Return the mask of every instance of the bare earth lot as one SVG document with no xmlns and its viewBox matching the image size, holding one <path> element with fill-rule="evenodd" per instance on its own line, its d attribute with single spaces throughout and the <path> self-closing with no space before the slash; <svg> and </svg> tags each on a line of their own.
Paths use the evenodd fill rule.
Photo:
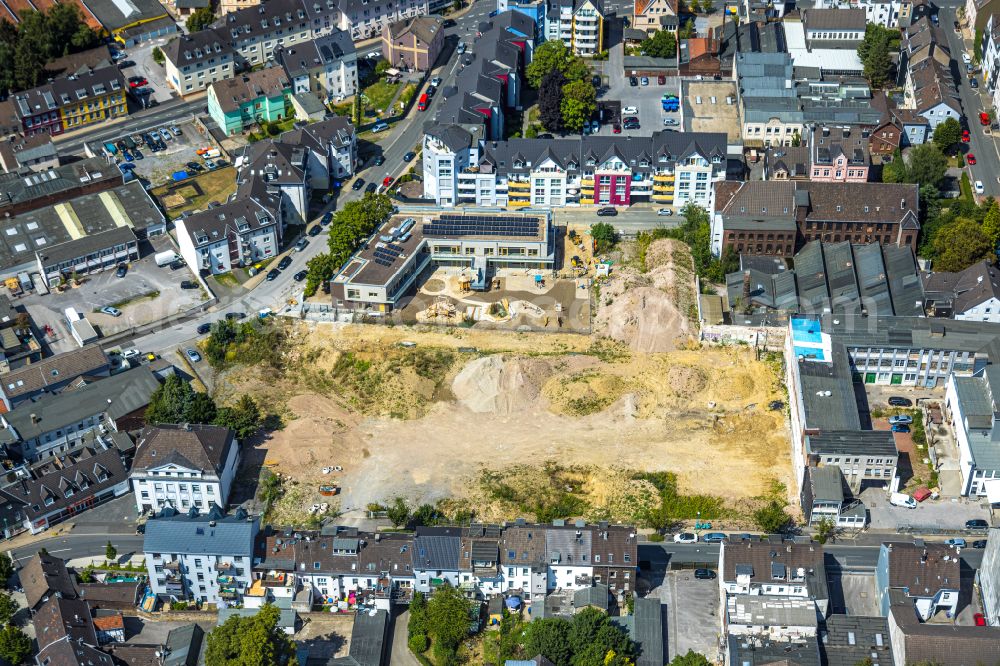
<svg viewBox="0 0 1000 666">
<path fill-rule="evenodd" d="M 768 401 L 786 399 L 776 365 L 756 360 L 751 350 L 699 348 L 688 342 L 686 318 L 657 299 L 675 299 L 677 290 L 662 291 L 653 280 L 640 299 L 629 299 L 640 312 L 619 312 L 637 325 L 615 326 L 604 333 L 618 340 L 577 335 L 492 331 L 478 329 L 327 324 L 294 324 L 291 348 L 297 370 L 276 378 L 251 367 L 226 372 L 216 384 L 223 400 L 244 392 L 264 398 L 266 406 L 284 416 L 287 426 L 259 445 L 250 457 L 286 478 L 286 501 L 277 508 L 281 522 L 301 520 L 311 503 L 325 501 L 346 514 L 400 496 L 420 502 L 454 499 L 488 521 L 513 518 L 484 491 L 483 470 L 497 470 L 528 483 L 551 472 L 551 463 L 569 471 L 574 489 L 594 511 L 609 517 L 626 517 L 628 507 L 648 501 L 654 492 L 645 482 L 632 480 L 633 471 L 670 471 L 676 473 L 680 492 L 718 495 L 731 508 L 766 492 L 774 479 L 789 484 L 787 432 L 782 411 L 767 411 Z M 319 497 L 318 485 L 334 483 L 343 487 L 339 498 Z M 322 473 L 325 466 L 342 466 L 343 472 Z M 653 320 L 642 314 L 642 308 L 655 310 Z"/>
</svg>

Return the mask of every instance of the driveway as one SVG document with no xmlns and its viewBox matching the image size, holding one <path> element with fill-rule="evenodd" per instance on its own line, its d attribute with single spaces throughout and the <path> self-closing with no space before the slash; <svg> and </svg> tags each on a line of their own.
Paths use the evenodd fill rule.
<svg viewBox="0 0 1000 666">
<path fill-rule="evenodd" d="M 963 532 L 966 521 L 972 519 L 984 519 L 990 522 L 990 514 L 983 504 L 962 498 L 943 499 L 935 500 L 930 499 L 918 504 L 914 510 L 890 505 L 884 489 L 870 488 L 861 493 L 861 499 L 869 509 L 871 530 L 906 531 L 921 533 L 942 533 Z"/>
<path fill-rule="evenodd" d="M 396 616 L 393 622 L 393 631 L 391 640 L 390 657 L 390 662 L 391 666 L 420 666 L 420 662 L 412 654 L 408 648 L 408 633 L 407 629 L 409 618 L 408 610 Z"/>
<path fill-rule="evenodd" d="M 704 655 L 711 661 L 721 658 L 719 645 L 721 623 L 719 613 L 720 594 L 717 580 L 699 580 L 694 578 L 693 569 L 668 570 L 661 583 L 649 591 L 648 597 L 657 598 L 667 606 L 667 630 L 669 659 L 685 654 L 689 649 Z"/>
</svg>

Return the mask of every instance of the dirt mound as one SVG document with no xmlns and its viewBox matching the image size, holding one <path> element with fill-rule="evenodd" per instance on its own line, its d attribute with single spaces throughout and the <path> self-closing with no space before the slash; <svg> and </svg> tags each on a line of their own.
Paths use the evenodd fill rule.
<svg viewBox="0 0 1000 666">
<path fill-rule="evenodd" d="M 689 318 L 694 301 L 693 266 L 689 250 L 683 243 L 670 239 L 660 239 L 650 244 L 646 252 L 646 273 L 627 268 L 622 269 L 601 286 L 599 308 L 595 317 L 595 333 L 625 342 L 634 350 L 644 352 L 666 352 L 676 349 L 679 341 L 690 335 L 692 328 Z"/>
<path fill-rule="evenodd" d="M 547 362 L 538 359 L 519 357 L 507 357 L 503 355 L 493 355 L 471 361 L 461 370 L 452 382 L 452 392 L 458 401 L 473 412 L 506 415 L 537 408 L 542 385 L 551 373 L 551 368 Z"/>
<path fill-rule="evenodd" d="M 666 379 L 668 384 L 672 389 L 676 393 L 689 396 L 699 393 L 706 387 L 707 383 L 704 373 L 697 369 L 689 366 L 679 365 L 673 365 L 668 370 L 666 374 Z"/>
</svg>

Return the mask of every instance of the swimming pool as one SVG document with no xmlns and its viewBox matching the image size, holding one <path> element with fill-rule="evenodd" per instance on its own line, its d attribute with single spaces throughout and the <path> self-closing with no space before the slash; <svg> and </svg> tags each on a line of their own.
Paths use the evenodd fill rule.
<svg viewBox="0 0 1000 666">
<path fill-rule="evenodd" d="M 827 361 L 825 350 L 821 347 L 803 346 L 793 345 L 793 351 L 796 358 L 801 358 L 818 361 Z"/>
<path fill-rule="evenodd" d="M 817 344 L 821 344 L 822 340 L 821 325 L 819 320 L 808 318 L 792 318 L 791 323 L 793 340 L 797 342 Z"/>
</svg>

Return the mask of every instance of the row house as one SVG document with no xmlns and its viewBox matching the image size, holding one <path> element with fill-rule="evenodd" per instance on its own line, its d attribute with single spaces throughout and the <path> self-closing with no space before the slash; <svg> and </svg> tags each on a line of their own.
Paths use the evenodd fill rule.
<svg viewBox="0 0 1000 666">
<path fill-rule="evenodd" d="M 266 122 L 280 122 L 288 115 L 291 108 L 289 98 L 292 93 L 288 77 L 281 66 L 270 66 L 262 69 L 251 71 L 234 78 L 213 82 L 208 89 L 207 106 L 209 114 L 227 136 L 241 133 L 249 127 L 262 125 Z"/>
<path fill-rule="evenodd" d="M 990 97 L 994 112 L 1000 111 L 1000 86 L 997 85 L 1000 78 L 1000 17 L 991 13 L 984 29 L 980 58 L 982 69 L 981 75 L 987 91 Z"/>
<path fill-rule="evenodd" d="M 167 83 L 176 90 L 181 97 L 205 90 L 215 82 L 231 79 L 236 72 L 236 54 L 227 41 L 214 30 L 208 29 L 173 39 L 162 48 Z"/>
<path fill-rule="evenodd" d="M 212 603 L 222 608 L 241 602 L 252 581 L 252 564 L 254 543 L 259 529 L 259 519 L 248 515 L 242 508 L 228 515 L 217 505 L 204 513 L 193 507 L 183 514 L 168 506 L 146 522 L 143 544 L 150 591 L 164 599 L 191 600 L 203 603 Z"/>
<path fill-rule="evenodd" d="M 829 608 L 829 592 L 826 575 L 823 546 L 815 542 L 801 543 L 783 542 L 781 535 L 774 535 L 764 541 L 740 540 L 732 539 L 722 543 L 720 550 L 719 573 L 719 585 L 724 600 L 732 596 L 753 595 L 764 595 L 774 598 L 804 599 L 813 601 L 815 610 L 822 618 L 827 615 Z"/>
<path fill-rule="evenodd" d="M 888 616 L 892 597 L 912 603 L 914 610 L 921 621 L 927 621 L 940 612 L 951 620 L 957 612 L 961 585 L 961 568 L 958 548 L 939 543 L 888 542 L 881 545 L 875 571 L 876 593 L 881 615 Z"/>
<path fill-rule="evenodd" d="M 605 16 L 601 0 L 549 0 L 545 18 L 545 27 L 544 32 L 546 41 L 560 41 L 576 55 L 591 56 L 605 49 L 603 37 Z"/>
<path fill-rule="evenodd" d="M 432 11 L 428 0 L 338 0 L 338 21 L 336 27 L 350 33 L 353 40 L 358 41 L 380 37 L 389 25 L 399 21 L 427 15 Z M 307 3 L 312 0 L 302 0 Z"/>
<path fill-rule="evenodd" d="M 275 53 L 275 58 L 282 67 L 291 82 L 293 94 L 311 93 L 328 102 L 341 99 L 354 95 L 358 90 L 357 53 L 348 33 L 337 29 L 333 29 L 328 33 L 297 45 L 279 48 Z"/>
<path fill-rule="evenodd" d="M 677 2 L 673 0 L 634 0 L 631 24 L 631 28 L 642 31 L 650 36 L 661 30 L 677 25 Z"/>
<path fill-rule="evenodd" d="M 914 3 L 910 0 L 822 0 L 815 5 L 816 8 L 835 9 L 857 8 L 864 11 L 866 23 L 873 23 L 889 29 L 904 28 L 910 25 Z"/>
<path fill-rule="evenodd" d="M 505 141 L 477 141 L 460 126 L 439 126 L 426 127 L 424 141 L 424 170 L 425 196 L 446 207 L 461 203 L 517 209 L 528 206 L 544 208 L 577 204 L 627 206 L 641 201 L 680 207 L 692 202 L 710 210 L 714 202 L 714 185 L 726 176 L 726 138 L 725 134 L 657 132 L 650 137 L 615 137 L 585 136 L 567 139 L 516 139 Z"/>
<path fill-rule="evenodd" d="M 820 128 L 810 127 L 809 145 L 811 161 L 810 180 L 826 182 L 851 182 L 855 183 L 868 181 L 870 168 L 869 135 L 867 131 L 852 130 L 848 127 L 832 127 L 825 126 Z"/>
<path fill-rule="evenodd" d="M 216 21 L 210 29 L 236 51 L 245 62 L 252 66 L 262 64 L 274 59 L 274 51 L 279 48 L 296 46 L 313 38 L 312 24 L 309 20 L 302 0 L 271 0 L 267 3 L 229 13 Z"/>
<path fill-rule="evenodd" d="M 126 96 L 127 87 L 124 76 L 116 66 L 108 66 L 56 79 L 42 86 L 12 95 L 13 108 L 25 135 L 46 134 L 57 135 L 85 126 L 103 122 L 128 115 Z"/>
<path fill-rule="evenodd" d="M 922 19 L 907 31 L 903 51 L 906 60 L 903 107 L 910 109 L 927 120 L 930 133 L 941 123 L 950 117 L 960 121 L 962 115 L 961 102 L 956 84 L 950 70 L 950 56 L 941 35 L 940 28 L 932 25 L 929 19 Z"/>
<path fill-rule="evenodd" d="M 275 256 L 279 253 L 282 225 L 278 211 L 280 207 L 277 194 L 267 191 L 259 193 L 263 198 L 248 193 L 222 205 L 176 221 L 179 251 L 189 267 L 207 274 L 226 273 L 237 267 L 246 266 Z"/>
<path fill-rule="evenodd" d="M 811 241 L 891 244 L 915 249 L 919 229 L 917 185 L 861 182 L 847 183 L 772 180 L 737 183 L 728 182 L 720 185 L 712 225 L 712 250 L 718 257 L 728 247 L 740 253 L 789 257 L 799 248 Z"/>
</svg>

